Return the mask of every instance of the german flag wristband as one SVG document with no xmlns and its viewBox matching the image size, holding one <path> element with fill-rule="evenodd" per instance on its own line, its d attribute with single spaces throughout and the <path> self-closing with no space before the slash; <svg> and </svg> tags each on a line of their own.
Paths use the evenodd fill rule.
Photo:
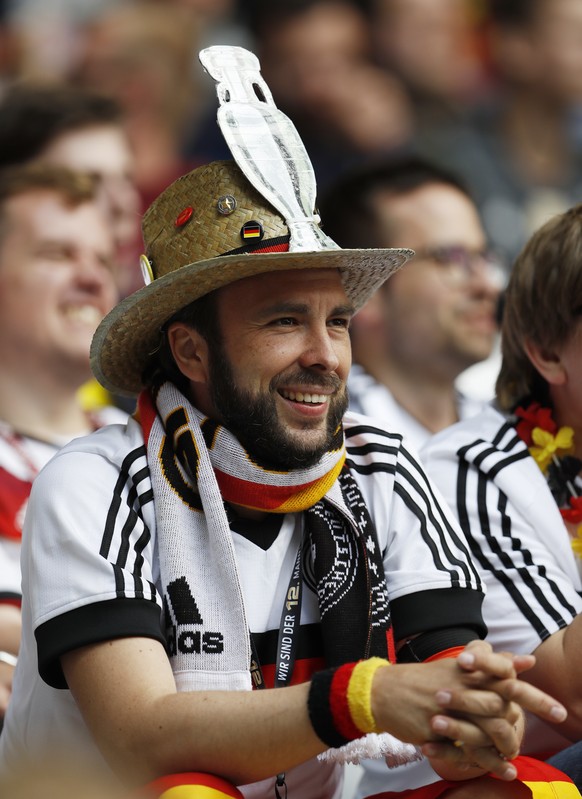
<svg viewBox="0 0 582 799">
<path fill-rule="evenodd" d="M 337 748 L 370 732 L 380 732 L 373 715 L 371 705 L 371 692 L 373 677 L 378 668 L 390 665 L 388 660 L 376 657 L 343 665 L 337 668 L 318 672 L 313 676 L 308 697 L 308 710 L 310 721 L 317 736 L 330 747 Z"/>
</svg>

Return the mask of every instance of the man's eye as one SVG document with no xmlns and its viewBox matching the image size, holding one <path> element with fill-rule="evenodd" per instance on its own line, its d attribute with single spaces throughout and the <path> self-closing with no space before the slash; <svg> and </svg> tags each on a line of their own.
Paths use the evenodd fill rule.
<svg viewBox="0 0 582 799">
<path fill-rule="evenodd" d="M 55 247 L 48 247 L 42 249 L 38 251 L 38 255 L 42 258 L 46 260 L 63 260 L 70 256 L 65 248 Z"/>
<path fill-rule="evenodd" d="M 278 319 L 274 320 L 273 324 L 279 326 L 287 327 L 295 325 L 295 319 L 288 317 L 278 318 Z"/>
<path fill-rule="evenodd" d="M 112 258 L 108 256 L 99 256 L 98 258 L 100 266 L 101 266 L 107 271 L 113 273 L 116 266 Z"/>
<path fill-rule="evenodd" d="M 335 318 L 330 320 L 330 325 L 336 327 L 347 329 L 349 329 L 350 324 L 350 320 L 347 318 Z"/>
</svg>

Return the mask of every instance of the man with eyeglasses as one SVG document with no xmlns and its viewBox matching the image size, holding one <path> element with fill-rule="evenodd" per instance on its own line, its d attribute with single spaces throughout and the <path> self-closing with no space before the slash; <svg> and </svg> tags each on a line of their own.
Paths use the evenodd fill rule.
<svg viewBox="0 0 582 799">
<path fill-rule="evenodd" d="M 505 277 L 499 262 L 487 250 L 486 237 L 474 203 L 458 180 L 427 162 L 413 157 L 370 166 L 341 180 L 323 200 L 320 209 L 327 233 L 343 247 L 409 246 L 417 253 L 409 266 L 386 285 L 360 313 L 352 326 L 354 363 L 349 382 L 351 408 L 372 416 L 405 435 L 413 446 L 420 448 L 432 434 L 481 410 L 483 398 L 493 394 L 493 386 L 478 386 L 473 399 L 458 390 L 457 379 L 466 369 L 490 357 L 497 335 L 496 309 Z"/>
</svg>

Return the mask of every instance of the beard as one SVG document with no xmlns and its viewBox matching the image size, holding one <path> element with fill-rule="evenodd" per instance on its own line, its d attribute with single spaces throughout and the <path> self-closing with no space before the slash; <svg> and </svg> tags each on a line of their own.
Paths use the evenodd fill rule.
<svg viewBox="0 0 582 799">
<path fill-rule="evenodd" d="M 233 367 L 219 346 L 212 353 L 209 365 L 211 399 L 220 421 L 261 467 L 283 471 L 314 466 L 326 452 L 341 446 L 341 422 L 348 406 L 348 396 L 346 387 L 337 375 L 324 375 L 306 370 L 275 376 L 270 382 L 268 392 L 255 394 L 237 386 Z M 278 417 L 276 400 L 277 386 L 284 384 L 298 384 L 335 390 L 330 397 L 324 435 L 319 431 L 314 431 L 313 440 L 306 436 L 300 442 Z M 303 429 L 308 432 L 310 425 L 307 421 Z"/>
</svg>

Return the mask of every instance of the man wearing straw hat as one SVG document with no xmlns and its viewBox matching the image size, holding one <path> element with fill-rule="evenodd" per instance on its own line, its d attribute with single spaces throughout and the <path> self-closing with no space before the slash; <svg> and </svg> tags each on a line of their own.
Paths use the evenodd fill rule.
<svg viewBox="0 0 582 799">
<path fill-rule="evenodd" d="M 67 446 L 37 478 L 29 506 L 23 558 L 24 632 L 14 691 L 17 696 L 0 742 L 4 767 L 53 745 L 102 757 L 125 781 L 139 783 L 171 772 L 204 771 L 228 779 L 250 797 L 339 798 L 342 760 L 372 751 L 398 762 L 418 758 L 420 745 L 443 776 L 463 779 L 493 772 L 499 797 L 517 774 L 509 759 L 517 753 L 522 732 L 520 705 L 547 718 L 562 719 L 565 710 L 550 697 L 516 678 L 534 659 L 494 655 L 482 641 L 481 584 L 450 515 L 400 436 L 375 427 L 366 417 L 346 414 L 350 319 L 383 281 L 412 254 L 405 250 L 340 250 L 318 226 L 310 165 L 292 126 L 275 108 L 251 55 L 237 48 L 211 48 L 200 56 L 216 80 L 223 104 L 218 119 L 236 160 L 203 166 L 170 185 L 147 211 L 142 224 L 147 254 L 142 260 L 147 285 L 121 302 L 104 320 L 93 341 L 92 362 L 96 376 L 108 389 L 138 395 L 138 414 L 125 426 L 112 426 Z"/>
</svg>

